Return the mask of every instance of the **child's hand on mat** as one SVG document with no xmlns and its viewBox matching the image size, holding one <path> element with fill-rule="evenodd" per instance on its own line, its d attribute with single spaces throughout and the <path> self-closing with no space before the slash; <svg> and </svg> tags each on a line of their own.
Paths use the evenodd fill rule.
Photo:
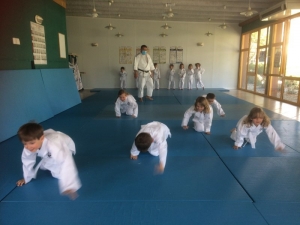
<svg viewBox="0 0 300 225">
<path fill-rule="evenodd" d="M 164 167 L 162 163 L 159 163 L 159 164 L 155 166 L 155 174 L 162 174 L 164 171 Z"/>
<path fill-rule="evenodd" d="M 117 116 L 115 117 L 120 118 L 120 116 Z"/>
<path fill-rule="evenodd" d="M 23 179 L 19 180 L 18 180 L 16 184 L 17 186 L 21 186 L 25 184 L 25 180 Z"/>
<path fill-rule="evenodd" d="M 137 160 L 138 156 L 135 156 L 131 155 L 130 158 L 134 160 Z"/>
<path fill-rule="evenodd" d="M 282 152 L 285 152 L 285 148 L 281 146 L 277 147 L 275 150 Z"/>
<path fill-rule="evenodd" d="M 205 132 L 205 134 L 210 135 L 210 132 Z"/>
<path fill-rule="evenodd" d="M 235 145 L 234 144 L 233 149 L 237 150 L 241 147 L 239 147 Z"/>
<path fill-rule="evenodd" d="M 219 116 L 221 117 L 225 117 L 225 114 L 221 115 Z"/>
<path fill-rule="evenodd" d="M 134 115 L 131 116 L 134 118 L 136 118 L 136 116 Z"/>
<path fill-rule="evenodd" d="M 183 129 L 186 130 L 188 129 L 188 126 L 182 126 Z"/>
<path fill-rule="evenodd" d="M 78 196 L 77 192 L 72 190 L 67 190 L 65 191 L 61 194 L 66 195 L 72 200 L 75 200 Z"/>
</svg>

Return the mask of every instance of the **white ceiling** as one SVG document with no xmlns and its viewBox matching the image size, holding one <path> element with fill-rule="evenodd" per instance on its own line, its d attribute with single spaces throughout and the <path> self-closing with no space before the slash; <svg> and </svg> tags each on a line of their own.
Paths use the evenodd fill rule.
<svg viewBox="0 0 300 225">
<path fill-rule="evenodd" d="M 235 23 L 237 24 L 246 20 L 250 17 L 240 16 L 240 12 L 247 11 L 249 4 L 249 0 L 110 0 L 114 2 L 110 5 L 108 0 L 93 0 L 80 0 L 66 0 L 67 5 L 66 12 L 66 16 L 89 17 L 87 14 L 92 13 L 95 4 L 96 11 L 99 15 L 98 18 L 115 18 L 141 20 L 179 21 L 196 22 L 208 22 L 210 17 L 211 22 L 230 23 Z M 251 9 L 259 12 L 282 1 L 283 0 L 250 0 Z M 166 3 L 170 4 L 172 10 L 175 15 L 171 18 L 167 18 L 163 19 L 163 14 L 168 11 L 170 7 L 166 7 Z M 223 9 L 225 5 L 227 9 Z"/>
</svg>

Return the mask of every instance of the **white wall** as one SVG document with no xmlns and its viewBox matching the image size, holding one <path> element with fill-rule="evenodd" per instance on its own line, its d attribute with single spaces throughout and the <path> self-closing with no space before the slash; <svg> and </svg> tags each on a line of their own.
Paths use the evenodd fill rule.
<svg viewBox="0 0 300 225">
<path fill-rule="evenodd" d="M 124 46 L 131 46 L 135 56 L 135 49 L 143 44 L 147 45 L 150 50 L 150 55 L 152 56 L 154 46 L 164 46 L 167 50 L 167 63 L 158 65 L 162 73 L 161 87 L 167 87 L 167 73 L 169 61 L 169 52 L 170 46 L 183 46 L 183 60 L 186 69 L 189 63 L 196 64 L 198 61 L 206 71 L 202 78 L 206 88 L 220 88 L 235 89 L 237 85 L 239 48 L 241 28 L 236 24 L 229 24 L 227 29 L 223 30 L 215 23 L 209 22 L 205 23 L 185 22 L 178 22 L 168 21 L 168 24 L 173 28 L 166 30 L 160 27 L 167 21 L 147 21 L 112 19 L 97 19 L 81 17 L 67 17 L 67 21 L 68 47 L 69 53 L 76 53 L 78 57 L 79 70 L 86 73 L 83 77 L 83 84 L 85 89 L 98 88 L 115 88 L 119 87 L 119 77 L 118 73 L 121 66 L 124 66 L 128 74 L 127 81 L 127 88 L 134 87 L 133 68 L 133 64 L 119 64 L 119 47 Z M 111 31 L 104 28 L 111 22 L 117 29 Z M 168 37 L 163 38 L 158 35 L 163 32 L 167 33 Z M 126 36 L 120 38 L 114 36 L 119 32 Z M 209 37 L 204 34 L 209 31 L 215 34 Z M 198 42 L 203 42 L 205 46 L 201 47 L 196 46 Z M 92 47 L 91 43 L 99 43 L 99 47 Z M 179 65 L 175 64 L 177 70 Z"/>
</svg>

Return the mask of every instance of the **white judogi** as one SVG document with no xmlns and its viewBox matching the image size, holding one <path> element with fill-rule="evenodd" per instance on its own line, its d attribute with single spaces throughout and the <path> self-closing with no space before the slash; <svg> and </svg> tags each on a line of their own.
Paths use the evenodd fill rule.
<svg viewBox="0 0 300 225">
<path fill-rule="evenodd" d="M 280 138 L 275 130 L 270 123 L 267 127 L 263 127 L 260 125 L 257 126 L 253 125 L 250 126 L 242 122 L 246 119 L 247 115 L 244 115 L 238 122 L 236 126 L 236 130 L 231 133 L 231 138 L 235 141 L 234 145 L 240 147 L 243 145 L 244 141 L 245 138 L 247 142 L 250 142 L 252 148 L 255 148 L 256 139 L 259 134 L 265 130 L 270 141 L 274 146 L 276 150 L 277 149 L 279 148 L 284 149 L 285 147 L 286 146 L 282 143 Z"/>
<path fill-rule="evenodd" d="M 120 98 L 119 97 L 115 103 L 115 108 L 116 116 L 119 117 L 121 116 L 121 113 L 126 113 L 128 115 L 134 115 L 136 118 L 138 114 L 138 104 L 136 102 L 135 98 L 131 95 L 127 95 L 125 100 L 124 102 L 120 100 Z"/>
<path fill-rule="evenodd" d="M 187 126 L 189 120 L 192 115 L 194 115 L 193 119 L 194 123 L 194 129 L 198 132 L 210 132 L 211 124 L 212 126 L 213 112 L 213 111 L 210 105 L 210 113 L 206 114 L 202 112 L 198 112 L 194 110 L 195 106 L 193 105 L 185 112 L 181 127 L 182 126 Z"/>
<path fill-rule="evenodd" d="M 159 89 L 159 83 L 160 75 L 160 71 L 157 67 L 153 72 L 154 76 L 153 75 L 154 81 L 154 88 Z"/>
<path fill-rule="evenodd" d="M 168 77 L 169 81 L 168 89 L 170 89 L 173 83 L 173 89 L 175 89 L 175 80 L 174 76 L 175 74 L 175 70 L 173 69 L 171 70 L 170 68 L 169 73 L 169 79 Z"/>
<path fill-rule="evenodd" d="M 22 153 L 23 173 L 25 183 L 31 182 L 31 179 L 36 178 L 36 175 L 39 168 L 51 171 L 52 176 L 59 180 L 59 188 L 61 193 L 67 190 L 71 190 L 76 191 L 81 187 L 81 183 L 78 174 L 77 169 L 72 156 L 72 153 L 75 154 L 75 145 L 72 139 L 67 135 L 58 131 L 50 129 L 44 131 L 44 138 L 42 146 L 38 151 L 34 152 L 30 152 L 28 149 L 24 148 Z M 37 155 L 43 159 L 34 167 L 36 161 Z"/>
<path fill-rule="evenodd" d="M 225 114 L 225 113 L 221 106 L 221 105 L 215 98 L 212 104 L 211 102 L 211 106 L 212 106 L 217 110 L 217 114 L 220 116 L 226 115 Z M 203 95 L 201 96 L 206 98 L 207 95 Z"/>
<path fill-rule="evenodd" d="M 189 70 L 188 68 L 187 72 L 188 80 L 188 89 L 192 89 L 192 87 L 194 79 L 194 70 L 193 69 Z"/>
<path fill-rule="evenodd" d="M 138 77 L 136 78 L 135 79 L 136 88 L 138 89 L 139 85 L 139 78 Z"/>
<path fill-rule="evenodd" d="M 167 153 L 167 143 L 166 139 L 171 136 L 170 130 L 169 129 L 165 124 L 158 122 L 155 121 L 141 126 L 141 129 L 136 136 L 141 133 L 149 133 L 150 135 L 153 139 L 153 141 L 151 145 L 148 150 L 149 153 L 155 156 L 159 156 L 160 162 L 165 168 Z M 131 155 L 135 156 L 139 155 L 140 151 L 139 152 L 136 146 L 134 141 L 131 150 Z"/>
<path fill-rule="evenodd" d="M 186 70 L 184 69 L 180 69 L 178 73 L 179 77 L 179 89 L 184 89 L 184 83 L 186 75 Z"/>
<path fill-rule="evenodd" d="M 194 69 L 194 71 L 196 82 L 196 88 L 200 88 L 197 86 L 204 87 L 204 85 L 201 79 L 201 78 L 205 71 L 206 70 L 200 67 L 199 69 L 197 68 Z"/>
<path fill-rule="evenodd" d="M 134 64 L 134 70 L 138 71 L 139 73 L 139 84 L 138 97 L 141 98 L 143 97 L 144 93 L 144 88 L 145 84 L 147 88 L 147 96 L 151 97 L 153 92 L 153 81 L 150 75 L 152 70 L 156 69 L 155 68 L 153 64 L 152 60 L 149 54 L 143 55 L 140 53 L 135 57 Z"/>
<path fill-rule="evenodd" d="M 119 72 L 120 78 L 120 88 L 122 89 L 126 88 L 126 83 L 127 75 L 126 71 L 121 71 Z"/>
</svg>

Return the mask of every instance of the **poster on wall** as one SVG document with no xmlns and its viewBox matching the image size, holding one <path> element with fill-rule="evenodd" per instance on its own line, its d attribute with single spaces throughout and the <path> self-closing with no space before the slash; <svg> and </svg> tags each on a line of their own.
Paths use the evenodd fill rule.
<svg viewBox="0 0 300 225">
<path fill-rule="evenodd" d="M 183 48 L 179 46 L 178 47 L 174 46 L 171 46 L 170 49 L 169 59 L 170 63 L 174 63 L 172 64 L 178 63 L 182 63 L 183 61 Z"/>
<path fill-rule="evenodd" d="M 45 33 L 44 26 L 33 22 L 30 22 L 31 28 L 32 45 L 33 51 L 34 63 L 35 65 L 40 64 L 47 64 L 46 44 L 45 39 Z"/>
<path fill-rule="evenodd" d="M 132 47 L 128 46 L 122 46 L 120 47 L 119 48 L 119 63 L 122 64 L 132 64 Z"/>
<path fill-rule="evenodd" d="M 60 54 L 60 58 L 66 58 L 66 52 L 65 39 L 65 35 L 60 33 L 58 33 L 59 37 L 59 46 Z"/>
<path fill-rule="evenodd" d="M 156 46 L 154 47 L 153 48 L 153 63 L 164 64 L 166 63 L 166 47 L 160 46 L 161 47 L 157 46 Z"/>
</svg>

